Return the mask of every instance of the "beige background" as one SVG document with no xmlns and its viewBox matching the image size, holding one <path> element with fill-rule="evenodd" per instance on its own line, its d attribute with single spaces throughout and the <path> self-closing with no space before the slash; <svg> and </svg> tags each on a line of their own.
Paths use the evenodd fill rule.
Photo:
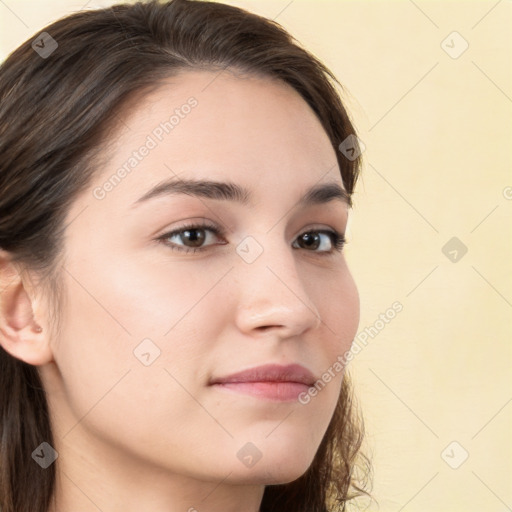
<svg viewBox="0 0 512 512">
<path fill-rule="evenodd" d="M 362 303 L 361 332 L 373 325 L 396 300 L 404 309 L 371 339 L 350 365 L 366 419 L 369 451 L 373 454 L 375 472 L 374 493 L 382 512 L 471 512 L 512 510 L 512 398 L 511 373 L 512 247 L 511 228 L 512 190 L 511 159 L 512 106 L 511 1 L 374 1 L 228 0 L 233 3 L 278 21 L 334 71 L 346 89 L 345 99 L 365 147 L 363 175 L 355 197 L 347 256 L 360 290 Z M 0 2 L 0 59 L 4 59 L 18 44 L 38 33 L 45 24 L 72 11 L 110 5 L 114 3 L 61 0 L 45 1 L 4 0 Z M 460 246 L 442 248 L 455 236 Z M 468 248 L 462 256 L 461 244 Z"/>
</svg>

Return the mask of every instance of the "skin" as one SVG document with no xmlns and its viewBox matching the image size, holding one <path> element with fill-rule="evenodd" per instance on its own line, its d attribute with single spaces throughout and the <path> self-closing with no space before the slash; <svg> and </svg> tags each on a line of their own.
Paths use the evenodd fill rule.
<svg viewBox="0 0 512 512">
<path fill-rule="evenodd" d="M 80 511 L 225 512 L 258 512 L 265 484 L 290 482 L 301 476 L 310 465 L 333 414 L 341 386 L 341 372 L 305 406 L 296 401 L 272 401 L 208 386 L 208 380 L 267 363 L 300 363 L 318 378 L 350 347 L 359 323 L 359 298 L 343 254 L 331 247 L 329 235 L 322 235 L 321 249 L 297 247 L 297 238 L 306 231 L 327 229 L 345 232 L 349 208 L 339 200 L 299 209 L 295 204 L 309 187 L 326 182 L 342 183 L 334 149 L 313 111 L 291 87 L 267 78 L 242 76 L 229 72 L 188 71 L 169 80 L 122 117 L 124 124 L 109 148 L 110 160 L 68 211 L 62 272 L 66 300 L 59 308 L 61 330 L 53 336 L 49 302 L 26 278 L 14 279 L 4 296 L 1 343 L 12 355 L 37 366 L 47 392 L 54 426 L 58 477 L 55 512 Z M 172 177 L 231 181 L 248 188 L 253 196 L 252 205 L 181 195 L 157 197 L 132 208 L 132 204 L 155 184 Z M 153 129 L 193 95 L 199 104 L 102 200 L 92 194 L 142 145 Z M 227 231 L 223 239 L 206 230 L 205 252 L 183 254 L 154 239 L 189 222 L 204 219 Z M 264 251 L 249 265 L 234 249 L 247 236 L 253 237 Z M 147 337 L 160 349 L 160 356 L 147 367 L 132 352 Z M 261 459 L 250 468 L 242 463 L 236 453 L 250 441 L 261 453 Z M 167 241 L 186 247 L 188 238 L 175 236 Z"/>
</svg>

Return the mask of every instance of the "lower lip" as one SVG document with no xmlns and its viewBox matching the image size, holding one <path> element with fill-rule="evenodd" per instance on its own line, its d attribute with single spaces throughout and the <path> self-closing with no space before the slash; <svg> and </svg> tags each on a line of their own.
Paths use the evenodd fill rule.
<svg viewBox="0 0 512 512">
<path fill-rule="evenodd" d="M 214 384 L 215 387 L 238 393 L 250 395 L 260 398 L 278 401 L 288 401 L 297 400 L 300 394 L 308 391 L 309 386 L 301 383 L 289 382 L 252 382 L 236 383 L 222 383 Z"/>
</svg>

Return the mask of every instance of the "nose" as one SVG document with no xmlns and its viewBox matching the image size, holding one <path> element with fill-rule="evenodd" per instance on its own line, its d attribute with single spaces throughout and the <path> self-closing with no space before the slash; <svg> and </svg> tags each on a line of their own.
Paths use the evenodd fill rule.
<svg viewBox="0 0 512 512">
<path fill-rule="evenodd" d="M 322 322 L 319 312 L 309 296 L 307 283 L 304 276 L 298 271 L 295 251 L 281 242 L 279 246 L 272 249 L 265 249 L 257 259 L 251 263 L 241 260 L 237 262 L 238 303 L 237 310 L 237 323 L 240 330 L 248 334 L 272 331 L 281 338 L 287 338 L 300 335 L 306 331 L 318 328 Z"/>
</svg>

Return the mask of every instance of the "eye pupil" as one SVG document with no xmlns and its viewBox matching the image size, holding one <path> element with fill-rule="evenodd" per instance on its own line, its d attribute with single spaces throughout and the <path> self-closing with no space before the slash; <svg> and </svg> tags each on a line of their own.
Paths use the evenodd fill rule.
<svg viewBox="0 0 512 512">
<path fill-rule="evenodd" d="M 204 235 L 204 231 L 199 229 L 193 229 L 191 230 L 187 230 L 183 231 L 183 233 L 187 238 L 188 236 L 188 242 L 192 242 L 195 246 L 201 246 L 204 241 L 205 237 Z M 198 233 L 202 233 L 198 236 L 196 234 Z"/>
<path fill-rule="evenodd" d="M 319 235 L 317 234 L 308 233 L 304 233 L 301 238 L 302 240 L 306 242 L 306 247 L 313 247 L 313 245 L 315 249 L 318 248 L 319 240 Z"/>
</svg>

